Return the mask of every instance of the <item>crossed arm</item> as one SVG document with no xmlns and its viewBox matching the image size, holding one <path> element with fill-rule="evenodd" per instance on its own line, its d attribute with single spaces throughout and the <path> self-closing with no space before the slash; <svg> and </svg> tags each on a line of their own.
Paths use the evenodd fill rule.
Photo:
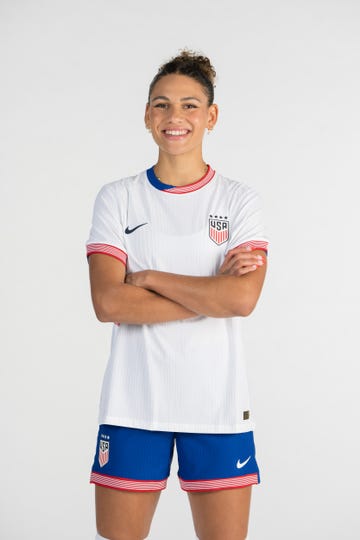
<svg viewBox="0 0 360 540">
<path fill-rule="evenodd" d="M 111 256 L 100 254 L 94 254 L 89 257 L 91 291 L 94 308 L 98 319 L 103 322 L 112 322 L 132 324 L 151 324 L 192 318 L 201 315 L 215 317 L 247 316 L 252 312 L 260 295 L 266 271 L 266 258 L 262 250 L 250 251 L 243 248 L 237 248 L 229 251 L 216 276 L 197 277 L 147 270 L 126 275 L 123 264 Z"/>
</svg>

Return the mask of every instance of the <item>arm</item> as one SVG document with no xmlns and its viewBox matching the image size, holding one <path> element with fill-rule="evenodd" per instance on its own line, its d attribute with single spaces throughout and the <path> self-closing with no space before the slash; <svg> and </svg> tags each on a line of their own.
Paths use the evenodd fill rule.
<svg viewBox="0 0 360 540">
<path fill-rule="evenodd" d="M 197 315 L 181 305 L 150 291 L 124 283 L 125 277 L 125 266 L 118 260 L 108 255 L 95 253 L 89 257 L 89 264 L 91 291 L 93 304 L 97 318 L 102 322 L 112 322 L 132 324 L 150 324 L 191 318 Z"/>
<path fill-rule="evenodd" d="M 216 317 L 248 316 L 254 309 L 261 292 L 266 272 L 266 259 L 264 251 L 256 250 L 248 254 L 249 262 L 254 261 L 254 255 L 257 263 L 247 264 L 245 271 L 243 265 L 244 249 L 233 249 L 227 255 L 218 275 L 210 277 L 198 277 L 174 274 L 149 270 L 143 271 L 128 275 L 126 279 L 127 283 L 153 291 L 183 306 L 192 312 L 201 315 Z"/>
</svg>

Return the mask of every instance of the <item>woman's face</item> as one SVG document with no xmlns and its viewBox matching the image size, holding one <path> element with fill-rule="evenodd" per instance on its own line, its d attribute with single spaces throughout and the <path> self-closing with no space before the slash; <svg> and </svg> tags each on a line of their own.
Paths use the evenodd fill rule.
<svg viewBox="0 0 360 540">
<path fill-rule="evenodd" d="M 162 152 L 175 155 L 197 152 L 202 150 L 202 142 L 204 133 L 207 128 L 212 129 L 216 123 L 218 111 L 216 104 L 208 106 L 208 98 L 201 84 L 192 78 L 182 74 L 171 74 L 163 77 L 156 83 L 150 96 L 150 100 L 146 107 L 145 118 L 145 125 L 151 129 L 154 140 Z"/>
</svg>

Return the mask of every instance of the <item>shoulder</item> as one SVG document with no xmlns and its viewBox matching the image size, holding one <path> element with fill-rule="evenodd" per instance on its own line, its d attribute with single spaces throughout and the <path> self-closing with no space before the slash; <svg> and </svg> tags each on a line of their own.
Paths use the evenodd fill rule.
<svg viewBox="0 0 360 540">
<path fill-rule="evenodd" d="M 139 186 L 144 184 L 146 176 L 146 171 L 143 171 L 138 174 L 126 177 L 106 183 L 100 188 L 96 196 L 95 204 L 117 205 L 121 202 L 121 207 L 127 199 L 129 193 L 133 192 Z"/>
<path fill-rule="evenodd" d="M 218 187 L 224 194 L 227 193 L 229 194 L 234 202 L 240 202 L 244 203 L 249 202 L 252 200 L 258 200 L 260 196 L 256 189 L 243 180 L 230 178 L 218 173 Z"/>
<path fill-rule="evenodd" d="M 112 195 L 122 191 L 131 189 L 137 185 L 143 182 L 147 171 L 142 171 L 135 175 L 125 177 L 106 183 L 100 188 L 99 193 Z"/>
</svg>

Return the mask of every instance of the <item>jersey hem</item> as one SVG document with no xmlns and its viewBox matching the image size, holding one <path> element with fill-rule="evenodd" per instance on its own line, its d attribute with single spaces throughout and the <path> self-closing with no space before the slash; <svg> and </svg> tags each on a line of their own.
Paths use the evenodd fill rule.
<svg viewBox="0 0 360 540">
<path fill-rule="evenodd" d="M 255 430 L 255 422 L 248 420 L 231 425 L 217 424 L 201 424 L 197 425 L 193 424 L 166 423 L 158 422 L 139 421 L 116 417 L 108 416 L 99 416 L 99 425 L 103 424 L 142 429 L 153 431 L 164 431 L 173 432 L 196 433 L 243 433 Z"/>
</svg>

